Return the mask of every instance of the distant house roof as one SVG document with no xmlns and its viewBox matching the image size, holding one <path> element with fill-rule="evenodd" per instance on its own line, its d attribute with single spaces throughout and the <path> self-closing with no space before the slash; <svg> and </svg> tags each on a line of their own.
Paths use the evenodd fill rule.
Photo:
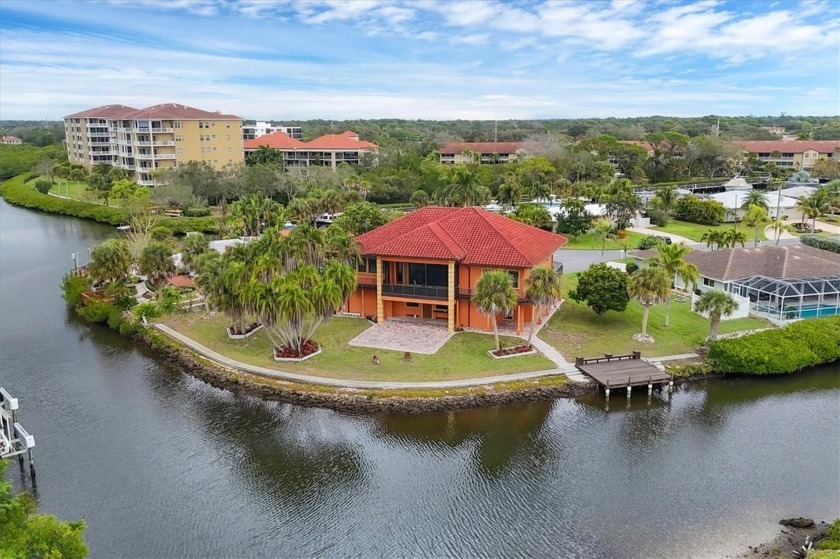
<svg viewBox="0 0 840 559">
<path fill-rule="evenodd" d="M 752 185 L 745 180 L 744 178 L 740 177 L 734 177 L 722 185 L 728 189 L 738 189 L 747 190 L 752 189 Z"/>
<path fill-rule="evenodd" d="M 817 187 L 805 186 L 795 186 L 791 187 L 785 188 L 781 190 L 781 195 L 797 199 L 801 197 L 806 197 L 811 195 L 819 189 Z"/>
<path fill-rule="evenodd" d="M 453 208 L 443 207 L 427 207 L 408 214 L 397 220 L 359 236 L 357 240 L 362 245 L 364 254 L 383 256 L 445 260 L 456 260 L 467 265 L 477 264 L 497 267 L 530 268 L 544 261 L 567 242 L 567 238 L 492 213 L 478 207 Z"/>
<path fill-rule="evenodd" d="M 292 138 L 283 132 L 279 131 L 243 142 L 245 151 L 260 149 L 258 148 L 264 146 L 283 151 L 303 149 L 304 150 L 342 150 L 353 151 L 377 149 L 377 145 L 367 141 L 359 140 L 359 136 L 355 132 L 347 131 L 340 134 L 327 134 L 314 139 L 308 142 L 303 142 Z"/>
<path fill-rule="evenodd" d="M 740 248 L 710 251 L 692 251 L 684 258 L 697 266 L 701 276 L 722 281 L 737 280 L 759 275 L 779 279 L 814 278 L 840 276 L 840 254 L 830 252 L 803 245 L 787 245 L 774 247 Z M 631 251 L 630 255 L 644 260 L 657 255 L 657 250 Z"/>
<path fill-rule="evenodd" d="M 722 203 L 726 209 L 735 210 L 740 208 L 746 198 L 745 191 L 736 190 L 705 195 L 704 196 L 708 198 Z M 774 192 L 767 192 L 763 193 L 763 197 L 769 208 L 774 208 L 778 205 L 783 208 L 791 208 L 796 207 L 797 199 L 785 196 L 778 197 L 778 191 Z"/>
<path fill-rule="evenodd" d="M 448 144 L 439 150 L 439 154 L 459 154 L 467 150 L 479 153 L 484 155 L 497 154 L 513 154 L 524 146 L 524 142 L 457 142 Z"/>
<path fill-rule="evenodd" d="M 167 281 L 168 285 L 176 287 L 191 287 L 195 288 L 196 284 L 193 279 L 183 275 L 176 275 L 171 277 Z"/>
<path fill-rule="evenodd" d="M 72 118 L 93 118 L 116 119 L 121 119 L 122 115 L 129 114 L 136 111 L 137 109 L 123 105 L 117 104 L 111 104 L 90 109 L 69 115 L 64 117 L 65 119 Z"/>
<path fill-rule="evenodd" d="M 261 147 L 266 146 L 273 149 L 284 150 L 303 149 L 307 146 L 303 142 L 292 138 L 282 131 L 277 131 L 266 135 L 244 141 L 244 150 L 255 150 Z"/>
<path fill-rule="evenodd" d="M 350 150 L 377 149 L 377 145 L 367 141 L 361 141 L 356 133 L 348 130 L 340 134 L 325 134 L 308 142 L 304 142 L 307 148 L 326 149 L 335 149 L 339 150 L 343 149 Z"/>
<path fill-rule="evenodd" d="M 63 118 L 97 118 L 121 120 L 156 119 L 203 120 L 241 120 L 242 117 L 203 110 L 183 105 L 172 103 L 164 103 L 141 109 L 137 109 L 122 105 L 107 105 L 82 111 Z"/>
<path fill-rule="evenodd" d="M 732 142 L 747 151 L 755 153 L 770 153 L 777 151 L 784 153 L 803 153 L 808 150 L 812 150 L 822 153 L 833 153 L 836 148 L 840 147 L 840 141 L 834 140 L 815 141 L 811 140 L 770 140 L 768 141 L 744 141 Z"/>
</svg>

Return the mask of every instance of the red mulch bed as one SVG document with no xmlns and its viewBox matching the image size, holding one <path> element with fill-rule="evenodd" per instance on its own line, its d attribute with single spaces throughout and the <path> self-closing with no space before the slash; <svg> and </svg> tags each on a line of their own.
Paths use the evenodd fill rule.
<svg viewBox="0 0 840 559">
<path fill-rule="evenodd" d="M 254 330 L 260 326 L 260 324 L 256 322 L 250 324 L 245 326 L 245 331 L 241 332 L 237 331 L 234 326 L 228 326 L 228 330 L 231 335 L 246 335 Z"/>
<path fill-rule="evenodd" d="M 504 348 L 499 351 L 492 351 L 493 355 L 499 357 L 529 352 L 533 349 L 530 345 L 522 345 L 508 348 Z"/>
<path fill-rule="evenodd" d="M 303 341 L 302 345 L 302 349 L 299 353 L 296 349 L 286 347 L 278 348 L 274 348 L 275 356 L 279 358 L 292 358 L 299 359 L 312 354 L 318 351 L 319 347 L 317 343 L 309 339 Z"/>
</svg>

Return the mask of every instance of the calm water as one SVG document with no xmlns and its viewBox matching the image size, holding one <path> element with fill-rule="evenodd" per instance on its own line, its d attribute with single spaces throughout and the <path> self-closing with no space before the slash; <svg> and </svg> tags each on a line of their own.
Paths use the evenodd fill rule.
<svg viewBox="0 0 840 559">
<path fill-rule="evenodd" d="M 613 398 L 609 413 L 598 397 L 418 417 L 349 415 L 240 398 L 202 384 L 106 330 L 82 325 L 65 309 L 57 287 L 73 252 L 110 236 L 113 228 L 14 208 L 0 201 L 0 381 L 21 400 L 21 422 L 36 437 L 37 493 L 42 511 L 88 520 L 87 540 L 95 557 L 319 556 L 406 556 L 721 557 L 776 534 L 779 517 L 804 515 L 826 520 L 840 515 L 840 371 L 826 368 L 786 379 L 711 382 L 678 390 L 670 403 L 635 396 L 628 410 L 624 398 Z M 8 475 L 19 485 L 24 483 L 14 463 Z"/>
</svg>

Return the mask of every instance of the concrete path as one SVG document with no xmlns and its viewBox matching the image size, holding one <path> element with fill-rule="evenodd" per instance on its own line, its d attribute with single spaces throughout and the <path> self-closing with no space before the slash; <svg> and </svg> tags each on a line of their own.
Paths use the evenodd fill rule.
<svg viewBox="0 0 840 559">
<path fill-rule="evenodd" d="M 833 224 L 828 223 L 823 221 L 817 220 L 816 223 L 816 228 L 834 234 L 840 235 L 840 226 Z"/>
<path fill-rule="evenodd" d="M 775 244 L 776 232 L 772 225 L 768 225 L 764 230 L 764 234 L 767 239 L 766 243 L 767 242 L 771 243 L 771 246 Z M 797 239 L 796 236 L 787 231 L 783 230 L 780 233 L 779 240 Z"/>
<path fill-rule="evenodd" d="M 697 241 L 681 236 L 654 228 L 637 227 L 633 226 L 631 231 L 646 235 L 652 235 L 670 238 L 675 243 L 684 243 L 687 245 L 701 244 Z"/>
<path fill-rule="evenodd" d="M 659 363 L 669 361 L 683 360 L 699 358 L 701 356 L 696 353 L 688 353 L 684 354 L 680 354 L 667 356 L 657 357 L 652 357 L 644 358 L 648 361 L 652 363 Z"/>
<path fill-rule="evenodd" d="M 587 269 L 590 265 L 625 258 L 625 254 L 623 250 L 606 250 L 602 261 L 600 250 L 566 249 L 560 248 L 554 255 L 555 261 L 562 263 L 564 273 L 570 273 L 583 271 Z M 628 250 L 632 250 L 637 247 L 628 247 Z"/>
<path fill-rule="evenodd" d="M 226 368 L 250 373 L 264 377 L 293 382 L 324 385 L 336 387 L 364 389 L 402 389 L 455 388 L 486 385 L 504 382 L 533 379 L 560 374 L 562 371 L 556 369 L 518 373 L 471 379 L 464 379 L 445 381 L 413 382 L 388 382 L 336 379 L 313 376 L 265 368 L 244 363 L 226 357 L 190 338 L 163 324 L 158 323 L 153 326 L 166 335 L 206 358 Z"/>
</svg>

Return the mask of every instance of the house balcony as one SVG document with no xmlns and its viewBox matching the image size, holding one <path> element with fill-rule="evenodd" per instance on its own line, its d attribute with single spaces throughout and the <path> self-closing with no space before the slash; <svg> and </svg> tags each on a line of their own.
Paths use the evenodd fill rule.
<svg viewBox="0 0 840 559">
<path fill-rule="evenodd" d="M 175 142 L 171 140 L 158 140 L 156 139 L 152 142 L 154 146 L 174 146 Z"/>
<path fill-rule="evenodd" d="M 172 153 L 170 154 L 156 154 L 154 155 L 154 159 L 159 160 L 175 160 L 176 158 L 176 154 Z"/>
<path fill-rule="evenodd" d="M 154 158 L 153 154 L 149 153 L 145 153 L 139 152 L 135 154 L 135 158 L 137 159 L 144 160 L 151 160 Z"/>
<path fill-rule="evenodd" d="M 382 284 L 382 295 L 442 300 L 448 300 L 448 288 L 444 286 L 438 286 L 422 285 Z"/>
<path fill-rule="evenodd" d="M 109 138 L 111 137 L 111 133 L 109 132 L 88 132 L 88 137 L 91 138 Z"/>
<path fill-rule="evenodd" d="M 153 128 L 155 127 L 148 129 L 145 130 L 149 130 L 153 133 L 174 133 L 174 128 Z"/>
<path fill-rule="evenodd" d="M 135 140 L 134 145 L 148 147 L 152 146 L 152 143 L 148 141 L 136 141 Z"/>
</svg>

